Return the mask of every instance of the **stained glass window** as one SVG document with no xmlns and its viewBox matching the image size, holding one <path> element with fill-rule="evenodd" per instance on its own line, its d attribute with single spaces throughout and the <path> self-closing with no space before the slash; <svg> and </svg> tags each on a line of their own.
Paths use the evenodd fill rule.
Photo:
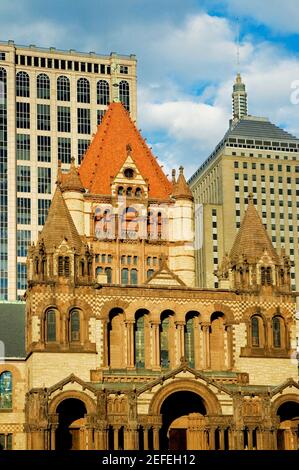
<svg viewBox="0 0 299 470">
<path fill-rule="evenodd" d="M 11 409 L 12 407 L 12 376 L 11 372 L 7 371 L 4 371 L 0 376 L 0 409 Z"/>
</svg>

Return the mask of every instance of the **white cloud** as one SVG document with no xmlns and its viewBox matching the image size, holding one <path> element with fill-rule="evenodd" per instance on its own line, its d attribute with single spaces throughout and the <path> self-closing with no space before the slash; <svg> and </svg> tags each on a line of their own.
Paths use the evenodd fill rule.
<svg viewBox="0 0 299 470">
<path fill-rule="evenodd" d="M 220 3 L 226 3 L 229 9 L 229 12 L 235 16 L 241 15 L 245 17 L 251 17 L 260 23 L 268 26 L 274 30 L 283 34 L 288 33 L 294 33 L 298 34 L 299 13 L 298 0 L 261 0 L 226 0 Z"/>
</svg>

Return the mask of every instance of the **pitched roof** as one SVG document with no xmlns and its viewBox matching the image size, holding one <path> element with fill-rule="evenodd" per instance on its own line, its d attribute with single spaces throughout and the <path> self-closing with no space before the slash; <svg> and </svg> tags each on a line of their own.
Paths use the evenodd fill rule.
<svg viewBox="0 0 299 470">
<path fill-rule="evenodd" d="M 261 258 L 265 251 L 267 252 L 274 262 L 278 262 L 278 256 L 275 250 L 264 226 L 254 206 L 252 194 L 251 196 L 250 194 L 248 207 L 246 211 L 239 230 L 237 234 L 232 248 L 230 254 L 231 261 L 237 261 L 239 257 L 244 255 L 248 262 L 251 263 L 256 261 Z"/>
<path fill-rule="evenodd" d="M 66 239 L 69 245 L 79 251 L 82 246 L 82 242 L 69 211 L 67 207 L 61 192 L 60 186 L 58 185 L 54 194 L 45 224 L 39 237 L 39 240 L 43 240 L 46 249 L 52 249 L 59 246 L 62 241 Z"/>
<path fill-rule="evenodd" d="M 193 200 L 192 192 L 186 182 L 185 177 L 183 172 L 184 168 L 181 166 L 179 169 L 179 176 L 176 183 L 174 184 L 173 195 L 174 198 L 180 198 L 189 199 Z"/>
<path fill-rule="evenodd" d="M 60 186 L 62 191 L 75 191 L 84 193 L 85 191 L 81 180 L 76 167 L 75 164 L 75 160 L 72 156 L 70 168 L 68 172 L 68 173 L 63 174 L 62 172 L 60 175 L 61 182 L 61 186 Z"/>
<path fill-rule="evenodd" d="M 26 355 L 25 350 L 25 303 L 20 302 L 16 303 L 0 302 L 0 322 L 1 326 L 0 331 L 0 341 L 2 341 L 4 345 L 4 358 L 25 358 Z M 3 355 L 0 347 L 0 357 Z"/>
<path fill-rule="evenodd" d="M 123 165 L 127 155 L 126 149 L 129 143 L 131 150 L 131 156 L 139 169 L 141 174 L 148 184 L 149 188 L 149 197 L 161 199 L 167 199 L 172 192 L 172 185 L 164 173 L 127 112 L 121 103 L 111 103 L 105 114 L 101 124 L 98 126 L 98 130 L 85 154 L 84 158 L 79 169 L 80 178 L 84 186 L 91 194 L 111 194 L 111 181 L 118 173 Z"/>
</svg>

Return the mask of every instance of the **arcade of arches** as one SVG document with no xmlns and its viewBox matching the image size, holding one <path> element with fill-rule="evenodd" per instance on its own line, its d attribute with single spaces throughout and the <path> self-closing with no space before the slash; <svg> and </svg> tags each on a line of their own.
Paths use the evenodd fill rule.
<svg viewBox="0 0 299 470">
<path fill-rule="evenodd" d="M 176 375 L 170 374 L 163 385 L 155 381 L 139 390 L 132 390 L 126 393 L 104 390 L 99 391 L 87 384 L 79 383 L 85 391 L 61 392 L 52 399 L 49 391 L 47 412 L 39 417 L 41 425 L 38 431 L 36 426 L 29 426 L 29 442 L 32 449 L 80 450 L 87 449 L 118 450 L 234 450 L 267 450 L 298 450 L 299 403 L 298 395 L 278 392 L 279 398 L 265 394 L 263 397 L 251 394 L 229 393 L 229 387 L 217 386 L 216 382 L 204 383 L 201 376 L 191 378 L 192 371 L 186 364 L 177 369 Z M 41 391 L 39 398 L 36 390 L 31 402 L 42 399 Z M 262 415 L 267 409 L 269 414 L 267 420 L 263 420 Z M 71 383 L 79 386 L 73 376 Z M 61 389 L 67 383 L 56 385 Z M 149 408 L 144 405 L 150 399 Z"/>
</svg>

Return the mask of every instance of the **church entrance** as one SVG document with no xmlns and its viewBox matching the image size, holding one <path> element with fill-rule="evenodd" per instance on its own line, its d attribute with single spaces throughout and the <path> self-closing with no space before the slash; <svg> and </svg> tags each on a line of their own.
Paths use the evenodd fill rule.
<svg viewBox="0 0 299 470">
<path fill-rule="evenodd" d="M 277 450 L 299 450 L 299 403 L 290 401 L 284 403 L 278 408 L 277 413 L 280 419 L 280 423 L 279 428 L 277 432 Z"/>
<path fill-rule="evenodd" d="M 85 449 L 85 421 L 86 408 L 84 404 L 81 400 L 71 398 L 63 401 L 57 406 L 57 413 L 59 416 L 59 424 L 56 433 L 56 441 L 55 450 L 80 450 Z"/>
<path fill-rule="evenodd" d="M 166 398 L 161 407 L 162 425 L 160 432 L 160 450 L 173 450 L 180 451 L 187 450 L 208 449 L 207 435 L 205 428 L 205 420 L 206 410 L 202 398 L 193 392 L 185 391 L 179 391 L 172 394 Z"/>
</svg>

